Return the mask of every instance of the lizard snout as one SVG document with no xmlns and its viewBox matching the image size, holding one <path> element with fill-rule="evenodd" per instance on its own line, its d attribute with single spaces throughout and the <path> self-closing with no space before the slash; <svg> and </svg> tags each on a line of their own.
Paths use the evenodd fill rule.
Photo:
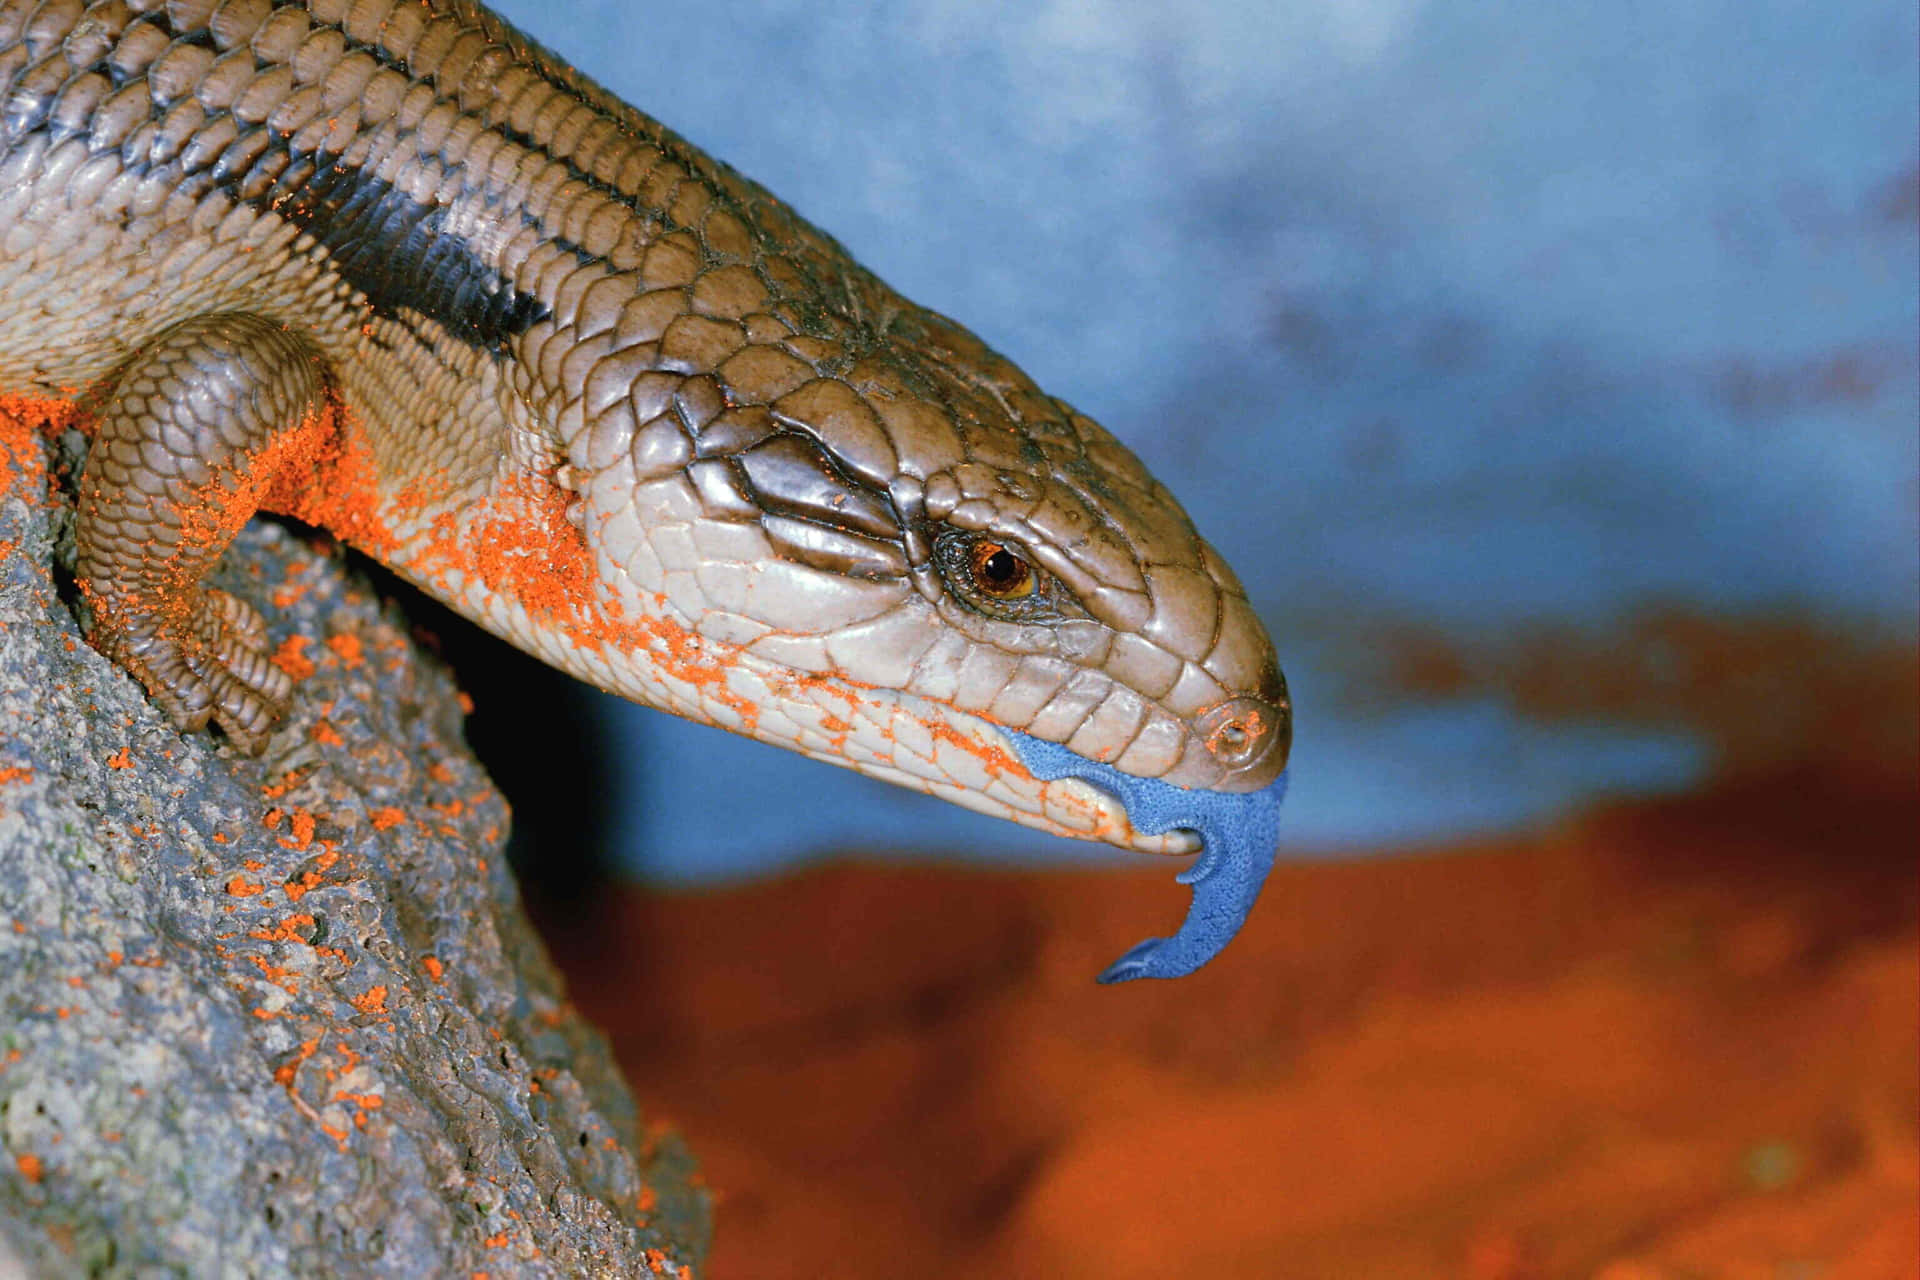
<svg viewBox="0 0 1920 1280">
<path fill-rule="evenodd" d="M 1258 791 L 1274 781 L 1286 767 L 1292 739 L 1291 706 L 1283 680 L 1276 680 L 1277 687 L 1267 696 L 1242 695 L 1215 705 L 1199 717 L 1195 727 L 1207 749 L 1225 771 L 1213 789 L 1232 792 Z"/>
</svg>

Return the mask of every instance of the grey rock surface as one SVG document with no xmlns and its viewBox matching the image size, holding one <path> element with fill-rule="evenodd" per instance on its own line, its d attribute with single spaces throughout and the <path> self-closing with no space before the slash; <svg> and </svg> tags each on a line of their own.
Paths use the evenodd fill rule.
<svg viewBox="0 0 1920 1280">
<path fill-rule="evenodd" d="M 502 854 L 507 808 L 462 744 L 459 696 L 448 674 L 411 644 L 404 620 L 321 546 L 257 521 L 230 552 L 219 584 L 264 607 L 284 664 L 303 674 L 294 711 L 261 758 L 245 757 L 211 734 L 178 734 L 130 678 L 87 647 L 52 568 L 65 527 L 57 451 L 15 421 L 0 418 L 0 1255 L 46 1276 L 680 1276 L 703 1256 L 710 1210 L 686 1151 L 673 1136 L 644 1127 L 600 1035 L 577 1017 L 523 912 Z"/>
</svg>

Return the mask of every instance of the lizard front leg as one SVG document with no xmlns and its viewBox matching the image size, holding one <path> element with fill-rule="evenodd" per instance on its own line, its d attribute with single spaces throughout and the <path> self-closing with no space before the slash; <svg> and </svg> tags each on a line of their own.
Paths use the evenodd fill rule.
<svg viewBox="0 0 1920 1280">
<path fill-rule="evenodd" d="M 77 517 L 78 585 L 91 613 L 89 641 L 136 676 L 179 728 L 193 731 L 212 721 L 246 750 L 259 751 L 291 696 L 291 679 L 271 662 L 264 621 L 252 607 L 203 580 L 291 460 L 303 432 L 321 421 L 328 383 L 317 351 L 286 327 L 252 314 L 232 313 L 194 317 L 164 332 L 140 351 L 122 370 L 97 427 L 81 482 Z"/>
</svg>

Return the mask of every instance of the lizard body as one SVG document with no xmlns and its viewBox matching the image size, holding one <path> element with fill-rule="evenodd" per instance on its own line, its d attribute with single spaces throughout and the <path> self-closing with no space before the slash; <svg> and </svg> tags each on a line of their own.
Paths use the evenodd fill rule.
<svg viewBox="0 0 1920 1280">
<path fill-rule="evenodd" d="M 0 393 L 84 396 L 97 424 L 80 488 L 77 573 L 95 645 L 133 672 L 183 729 L 212 724 L 257 750 L 291 695 L 254 608 L 200 583 L 240 524 L 261 508 L 323 526 L 545 661 L 622 695 L 1060 834 L 1173 853 L 1206 845 L 1180 946 L 1148 947 L 1112 977 L 1171 976 L 1202 964 L 1233 934 L 1266 873 L 1291 729 L 1288 697 L 1269 641 L 1237 581 L 1167 492 L 1120 443 L 953 322 L 901 298 L 774 197 L 610 95 L 471 0 L 0 0 Z"/>
</svg>

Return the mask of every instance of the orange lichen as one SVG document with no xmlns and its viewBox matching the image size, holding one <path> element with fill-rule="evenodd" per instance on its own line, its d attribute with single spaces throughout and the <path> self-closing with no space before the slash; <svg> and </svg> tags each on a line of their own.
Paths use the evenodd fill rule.
<svg viewBox="0 0 1920 1280">
<path fill-rule="evenodd" d="M 261 957 L 251 956 L 247 958 L 259 969 L 265 979 L 290 994 L 298 994 L 296 975 L 291 971 L 283 967 L 273 965 Z"/>
<path fill-rule="evenodd" d="M 303 1042 L 292 1059 L 275 1069 L 274 1074 L 275 1081 L 290 1091 L 294 1088 L 295 1079 L 300 1068 L 314 1053 L 319 1047 L 321 1037 L 315 1036 Z"/>
<path fill-rule="evenodd" d="M 327 646 L 341 661 L 347 668 L 355 668 L 361 666 L 363 659 L 363 646 L 359 637 L 351 634 L 336 634 L 326 641 Z"/>
<path fill-rule="evenodd" d="M 359 996 L 350 998 L 350 1003 L 361 1012 L 370 1015 L 385 1013 L 388 988 L 383 985 L 375 985 Z"/>
<path fill-rule="evenodd" d="M 375 830 L 384 832 L 407 821 L 407 817 L 403 810 L 392 806 L 387 806 L 371 810 L 368 815 Z"/>
<path fill-rule="evenodd" d="M 8 766 L 0 769 L 0 785 L 5 785 L 28 782 L 32 780 L 33 774 L 30 768 L 22 766 Z"/>
<path fill-rule="evenodd" d="M 242 898 L 253 897 L 265 892 L 264 887 L 258 884 L 247 880 L 243 876 L 235 875 L 226 883 L 225 890 L 230 896 Z"/>
<path fill-rule="evenodd" d="M 283 884 L 282 889 L 289 902 L 297 903 L 309 892 L 318 887 L 321 882 L 321 877 L 317 872 L 308 871 L 298 877 Z"/>
<path fill-rule="evenodd" d="M 31 1183 L 40 1183 L 44 1175 L 44 1166 L 40 1157 L 31 1153 L 24 1153 L 16 1156 L 15 1163 L 21 1175 Z"/>
<path fill-rule="evenodd" d="M 314 929 L 316 922 L 315 916 L 302 913 L 297 913 L 288 916 L 271 929 L 257 929 L 250 932 L 247 936 L 262 941 L 302 941 L 302 931 Z"/>
<path fill-rule="evenodd" d="M 44 452 L 35 432 L 52 437 L 71 427 L 89 425 L 86 415 L 73 400 L 20 394 L 0 394 L 0 498 L 6 497 L 16 476 L 38 478 L 44 471 Z"/>
<path fill-rule="evenodd" d="M 284 774 L 278 783 L 263 785 L 261 789 L 263 795 L 270 799 L 277 799 L 285 795 L 303 780 L 304 776 L 299 770 L 291 770 Z"/>
<path fill-rule="evenodd" d="M 316 820 L 312 814 L 304 810 L 296 809 L 291 813 L 290 828 L 290 835 L 278 838 L 277 842 L 281 847 L 293 850 L 304 850 L 311 844 L 316 826 Z"/>
<path fill-rule="evenodd" d="M 444 964 L 435 956 L 430 954 L 423 957 L 421 961 L 422 967 L 434 983 L 439 984 L 444 982 Z"/>
<path fill-rule="evenodd" d="M 310 736 L 315 742 L 325 746 L 338 747 L 344 746 L 344 740 L 340 734 L 329 721 L 323 719 L 316 722 L 310 730 Z"/>
<path fill-rule="evenodd" d="M 120 770 L 131 769 L 132 763 L 130 749 L 125 747 L 109 756 L 106 763 L 109 768 Z"/>
<path fill-rule="evenodd" d="M 269 658 L 278 668 L 295 681 L 301 681 L 311 676 L 317 668 L 312 660 L 306 657 L 304 651 L 309 642 L 307 637 L 298 634 L 287 637 Z"/>
</svg>

